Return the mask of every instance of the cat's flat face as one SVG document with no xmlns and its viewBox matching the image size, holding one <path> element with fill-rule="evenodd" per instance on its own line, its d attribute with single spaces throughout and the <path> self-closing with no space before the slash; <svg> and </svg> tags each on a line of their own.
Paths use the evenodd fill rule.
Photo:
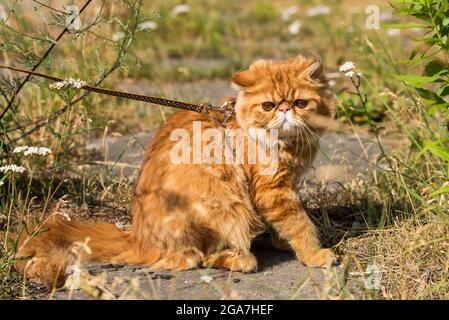
<svg viewBox="0 0 449 320">
<path fill-rule="evenodd" d="M 330 117 L 330 110 L 324 93 L 326 89 L 322 73 L 322 64 L 318 62 L 300 56 L 294 59 L 278 62 L 261 60 L 257 61 L 250 66 L 249 70 L 236 73 L 233 78 L 233 82 L 240 91 L 236 106 L 237 121 L 242 128 L 279 129 L 279 137 L 289 137 L 303 134 L 306 130 L 316 128 L 317 119 Z"/>
</svg>

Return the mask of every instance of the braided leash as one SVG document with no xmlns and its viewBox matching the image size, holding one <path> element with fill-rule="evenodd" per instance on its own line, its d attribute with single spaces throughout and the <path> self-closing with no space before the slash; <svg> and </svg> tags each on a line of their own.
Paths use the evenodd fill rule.
<svg viewBox="0 0 449 320">
<path fill-rule="evenodd" d="M 87 85 L 83 85 L 80 89 L 127 99 L 135 100 L 165 106 L 191 111 L 199 113 L 205 112 L 209 113 L 212 111 L 218 111 L 224 113 L 223 123 L 230 121 L 234 115 L 234 101 L 228 101 L 220 106 L 214 106 L 209 103 L 204 103 L 199 105 L 178 101 L 157 97 L 143 95 L 96 87 Z M 7 69 L 18 72 L 27 73 L 27 74 L 43 78 L 56 82 L 60 82 L 64 81 L 63 79 L 37 72 L 17 68 L 9 66 L 0 65 L 0 69 Z"/>
</svg>

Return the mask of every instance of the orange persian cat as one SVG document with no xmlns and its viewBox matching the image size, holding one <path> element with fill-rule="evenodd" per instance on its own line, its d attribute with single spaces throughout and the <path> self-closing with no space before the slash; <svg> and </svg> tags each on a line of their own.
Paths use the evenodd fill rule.
<svg viewBox="0 0 449 320">
<path fill-rule="evenodd" d="M 319 137 L 324 131 L 323 119 L 330 119 L 332 96 L 327 89 L 321 62 L 300 56 L 286 61 L 257 60 L 248 70 L 236 73 L 231 80 L 239 92 L 235 102 L 235 117 L 224 127 L 208 115 L 180 110 L 161 128 L 149 145 L 135 188 L 131 209 L 133 220 L 130 230 L 122 231 L 112 224 L 67 221 L 56 215 L 49 219 L 38 235 L 31 238 L 21 235 L 18 256 L 30 256 L 31 260 L 17 260 L 17 269 L 32 280 L 47 284 L 62 283 L 66 276 L 65 269 L 72 261 L 70 249 L 74 242 L 89 239 L 90 254 L 84 254 L 83 261 L 95 260 L 147 265 L 155 269 L 171 269 L 180 270 L 210 266 L 245 272 L 256 271 L 257 259 L 250 251 L 251 241 L 261 232 L 272 230 L 274 245 L 280 249 L 292 249 L 300 262 L 310 267 L 322 267 L 334 258 L 331 250 L 321 248 L 316 229 L 301 205 L 297 191 L 299 180 L 314 158 L 319 145 Z M 277 169 L 272 174 L 262 174 L 262 164 L 258 162 L 237 164 L 215 163 L 174 164 L 171 157 L 177 142 L 171 138 L 173 130 L 181 128 L 192 135 L 195 123 L 199 124 L 201 130 L 214 129 L 220 132 L 230 128 L 245 131 L 250 140 L 252 129 L 278 129 Z"/>
</svg>

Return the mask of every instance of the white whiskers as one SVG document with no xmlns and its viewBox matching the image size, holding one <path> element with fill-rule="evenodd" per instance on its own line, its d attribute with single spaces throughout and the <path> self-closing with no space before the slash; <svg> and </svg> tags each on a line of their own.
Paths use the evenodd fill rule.
<svg viewBox="0 0 449 320">
<path fill-rule="evenodd" d="M 293 114 L 287 112 L 286 114 L 279 114 L 266 125 L 266 130 L 275 129 L 282 129 L 285 122 L 288 126 L 285 128 L 287 132 L 292 131 L 290 135 L 297 136 L 299 141 L 295 146 L 295 152 L 301 156 L 303 153 L 304 148 L 308 148 L 309 154 L 309 162 L 313 161 L 312 160 L 313 152 L 313 147 L 321 138 L 306 122 L 304 119 L 298 117 L 294 117 Z M 300 150 L 297 148 L 301 148 Z"/>
<path fill-rule="evenodd" d="M 308 126 L 304 120 L 300 118 L 296 118 L 292 117 L 292 121 L 295 126 L 299 132 L 300 137 L 302 142 L 306 142 L 309 149 L 309 162 L 312 162 L 312 156 L 313 154 L 312 145 L 319 141 L 321 137 Z M 302 132 L 303 134 L 304 132 L 304 138 L 303 136 Z M 301 149 L 301 153 L 302 155 L 302 151 Z"/>
</svg>

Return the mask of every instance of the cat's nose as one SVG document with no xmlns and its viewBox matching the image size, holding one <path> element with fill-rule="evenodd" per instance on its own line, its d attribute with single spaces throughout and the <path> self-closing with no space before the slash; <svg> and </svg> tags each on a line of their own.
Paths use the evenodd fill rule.
<svg viewBox="0 0 449 320">
<path fill-rule="evenodd" d="M 286 113 L 291 109 L 289 105 L 288 104 L 284 104 L 280 106 L 279 109 L 280 112 Z"/>
</svg>

